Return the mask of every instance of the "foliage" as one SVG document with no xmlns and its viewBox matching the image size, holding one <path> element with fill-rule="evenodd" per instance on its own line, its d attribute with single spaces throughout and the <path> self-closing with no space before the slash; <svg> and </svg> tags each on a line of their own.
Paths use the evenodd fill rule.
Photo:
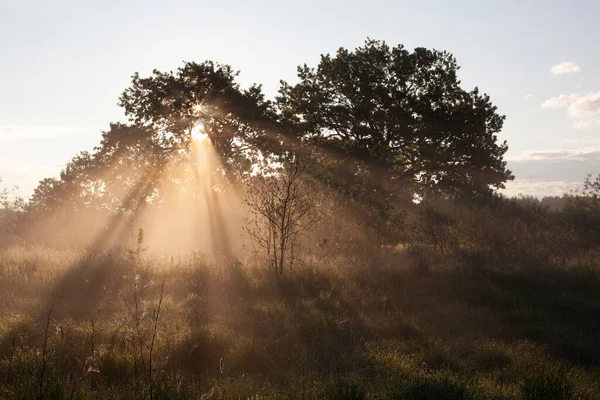
<svg viewBox="0 0 600 400">
<path fill-rule="evenodd" d="M 270 140 L 263 127 L 273 118 L 272 104 L 265 99 L 260 86 L 255 85 L 243 91 L 235 81 L 237 73 L 229 66 L 207 61 L 203 63 L 186 62 L 176 73 L 154 70 L 152 76 L 143 79 L 137 73 L 132 76 L 132 85 L 123 92 L 119 103 L 135 126 L 149 129 L 152 133 L 152 142 L 162 151 L 173 154 L 182 151 L 189 151 L 194 137 L 195 129 L 201 128 L 208 136 L 221 159 L 224 167 L 230 173 L 246 173 L 250 168 L 251 161 Z"/>
<path fill-rule="evenodd" d="M 551 208 L 548 203 L 533 197 L 522 196 L 508 199 L 500 195 L 481 197 L 476 200 L 438 198 L 434 201 L 429 197 L 416 205 L 409 231 L 409 242 L 418 242 L 432 244 L 442 252 L 460 254 L 466 264 L 489 264 L 512 266 L 519 264 L 521 260 L 528 259 L 531 267 L 552 264 L 585 252 L 595 251 L 599 249 L 600 220 L 597 184 L 587 176 L 582 190 L 568 193 L 559 199 L 563 206 Z"/>
<path fill-rule="evenodd" d="M 2 178 L 0 178 L 0 245 L 7 238 L 14 236 L 19 215 L 22 211 L 25 205 L 25 203 L 23 199 L 19 197 L 12 197 L 12 195 L 17 188 L 10 189 L 2 185 Z"/>
<path fill-rule="evenodd" d="M 299 84 L 293 85 L 282 82 L 278 104 L 283 119 L 297 134 L 340 156 L 345 164 L 369 169 L 372 179 L 388 181 L 395 179 L 401 182 L 417 183 L 421 192 L 433 189 L 448 193 L 487 192 L 489 188 L 502 188 L 505 181 L 513 178 L 502 158 L 507 149 L 506 142 L 497 144 L 497 135 L 502 128 L 504 117 L 497 114 L 488 96 L 480 94 L 477 88 L 469 92 L 461 88 L 457 75 L 459 67 L 453 56 L 446 52 L 417 48 L 411 53 L 401 45 L 391 48 L 385 42 L 368 39 L 364 46 L 351 51 L 341 47 L 334 56 L 323 55 L 316 70 L 305 65 L 298 68 Z"/>
<path fill-rule="evenodd" d="M 2 186 L 3 181 L 0 177 L 0 205 L 2 209 L 6 211 L 11 210 L 17 210 L 17 211 L 21 209 L 23 205 L 23 199 L 17 197 L 11 199 L 11 194 L 19 188 L 15 188 L 10 189 Z"/>
<path fill-rule="evenodd" d="M 188 62 L 174 74 L 156 71 L 147 79 L 135 74 L 132 78 L 132 85 L 121 94 L 120 103 L 132 124 L 112 123 L 108 131 L 103 132 L 100 145 L 91 152 L 82 152 L 71 160 L 62 172 L 59 179 L 49 178 L 40 182 L 26 208 L 26 217 L 21 225 L 22 234 L 32 241 L 58 244 L 62 242 L 87 246 L 94 242 L 95 247 L 106 247 L 107 243 L 98 243 L 92 232 L 107 231 L 105 237 L 116 236 L 116 243 L 124 241 L 114 230 L 122 224 L 123 213 L 131 212 L 135 221 L 152 205 L 159 205 L 165 194 L 176 190 L 195 198 L 203 191 L 218 191 L 215 176 L 225 175 L 228 182 L 233 184 L 240 179 L 245 179 L 259 158 L 265 161 L 277 146 L 277 134 L 267 134 L 266 129 L 274 119 L 271 103 L 265 100 L 259 85 L 243 91 L 235 81 L 236 74 L 231 67 L 208 62 L 200 64 Z M 211 162 L 212 170 L 205 176 L 200 176 L 198 170 L 205 167 L 195 153 L 194 135 L 207 133 L 213 151 L 220 160 Z M 184 179 L 180 176 L 182 167 L 195 172 Z M 69 230 L 61 231 L 64 225 L 70 225 Z"/>
<path fill-rule="evenodd" d="M 585 179 L 581 192 L 572 192 L 565 195 L 566 203 L 563 212 L 565 216 L 565 221 L 574 227 L 581 235 L 586 237 L 590 245 L 600 246 L 600 173 L 595 179 L 589 174 Z"/>
<path fill-rule="evenodd" d="M 91 152 L 82 152 L 67 164 L 59 179 L 47 178 L 40 183 L 27 207 L 22 229 L 33 241 L 48 238 L 60 221 L 84 221 L 86 226 L 118 226 L 121 212 L 132 211 L 137 221 L 149 204 L 158 204 L 167 192 L 179 189 L 193 197 L 201 191 L 198 180 L 212 178 L 199 176 L 183 179 L 176 173 L 183 165 L 196 170 L 202 162 L 194 158 L 194 137 L 206 133 L 217 158 L 212 176 L 223 176 L 230 185 L 252 180 L 261 165 L 281 163 L 302 153 L 308 160 L 307 174 L 321 186 L 317 190 L 333 189 L 342 201 L 357 202 L 363 205 L 362 222 L 376 233 L 382 244 L 408 238 L 403 219 L 415 195 L 431 196 L 435 193 L 453 197 L 472 197 L 503 186 L 512 176 L 503 159 L 507 145 L 496 140 L 504 120 L 486 95 L 462 89 L 457 76 L 458 64 L 450 53 L 418 48 L 409 53 L 402 45 L 390 48 L 385 42 L 369 40 L 353 51 L 340 48 L 334 56 L 323 56 L 316 70 L 304 65 L 298 69 L 300 83 L 293 85 L 283 82 L 275 102 L 266 99 L 259 84 L 243 89 L 236 81 L 238 73 L 230 66 L 208 61 L 200 63 L 186 62 L 175 71 L 166 72 L 155 70 L 145 78 L 136 73 L 118 100 L 130 124 L 114 123 L 103 133 L 100 145 Z M 53 236 L 67 235 L 67 242 L 94 242 L 88 231 L 62 232 Z"/>
</svg>

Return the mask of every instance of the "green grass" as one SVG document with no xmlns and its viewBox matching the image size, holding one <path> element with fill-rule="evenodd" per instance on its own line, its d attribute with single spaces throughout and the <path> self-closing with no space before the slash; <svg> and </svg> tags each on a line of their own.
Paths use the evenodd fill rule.
<svg viewBox="0 0 600 400">
<path fill-rule="evenodd" d="M 572 259 L 563 265 L 524 268 L 466 264 L 460 257 L 384 252 L 358 263 L 353 257 L 323 257 L 309 267 L 297 267 L 279 279 L 260 266 L 195 255 L 167 258 L 145 254 L 140 260 L 123 252 L 96 255 L 16 247 L 0 250 L 0 290 L 3 302 L 0 313 L 0 399 L 150 398 L 150 383 L 155 399 L 265 399 L 600 399 L 600 296 L 600 272 L 593 258 Z M 153 352 L 153 375 L 149 378 L 148 359 L 153 324 L 163 280 L 165 289 Z M 49 320 L 45 365 L 42 361 L 45 326 Z"/>
</svg>

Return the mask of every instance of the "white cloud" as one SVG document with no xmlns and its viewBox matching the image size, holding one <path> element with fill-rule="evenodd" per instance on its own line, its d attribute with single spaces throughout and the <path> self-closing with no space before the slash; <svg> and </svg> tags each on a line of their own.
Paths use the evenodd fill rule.
<svg viewBox="0 0 600 400">
<path fill-rule="evenodd" d="M 564 108 L 574 103 L 581 95 L 574 93 L 572 94 L 560 94 L 559 96 L 548 99 L 541 104 L 541 108 L 556 109 Z"/>
<path fill-rule="evenodd" d="M 579 96 L 572 101 L 569 107 L 568 111 L 570 116 L 575 117 L 587 116 L 596 114 L 600 114 L 600 91 L 595 92 L 587 94 L 588 95 Z"/>
<path fill-rule="evenodd" d="M 595 125 L 600 124 L 600 91 L 583 94 L 574 93 L 570 94 L 564 94 L 548 99 L 541 104 L 541 108 L 546 109 L 556 109 L 567 108 L 568 116 L 579 118 L 574 123 L 575 129 L 587 129 Z"/>
<path fill-rule="evenodd" d="M 543 196 L 548 195 L 559 195 L 573 188 L 581 187 L 583 180 L 586 175 L 600 171 L 600 142 L 590 136 L 572 140 L 583 143 L 577 148 L 549 149 L 531 149 L 507 158 L 509 168 L 516 177 L 515 181 L 506 183 L 507 189 L 505 193 L 509 195 L 516 195 L 520 193 L 527 195 Z"/>
<path fill-rule="evenodd" d="M 576 64 L 573 62 L 568 61 L 570 62 L 562 62 L 558 64 L 554 65 L 550 68 L 550 73 L 553 75 L 560 75 L 579 72 L 580 71 L 580 67 Z"/>
<path fill-rule="evenodd" d="M 575 181 L 559 180 L 549 181 L 529 179 L 518 179 L 518 178 L 506 184 L 506 189 L 503 190 L 503 194 L 509 197 L 520 195 L 518 194 L 537 196 L 535 197 L 554 196 L 560 196 L 567 192 L 577 189 L 581 186 L 581 181 Z"/>
<path fill-rule="evenodd" d="M 571 149 L 560 149 L 538 150 L 528 150 L 523 152 L 518 156 L 506 159 L 514 161 L 531 161 L 554 160 L 566 160 L 577 161 L 596 160 L 600 160 L 600 147 L 585 147 L 587 148 Z"/>
</svg>

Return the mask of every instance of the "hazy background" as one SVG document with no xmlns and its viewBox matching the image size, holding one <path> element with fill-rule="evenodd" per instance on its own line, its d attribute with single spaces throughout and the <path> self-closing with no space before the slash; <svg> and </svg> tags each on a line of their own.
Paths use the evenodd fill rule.
<svg viewBox="0 0 600 400">
<path fill-rule="evenodd" d="M 338 47 L 356 48 L 368 37 L 386 40 L 391 46 L 401 42 L 409 49 L 420 46 L 448 50 L 458 58 L 464 88 L 479 86 L 508 117 L 501 138 L 509 141 L 508 161 L 518 179 L 510 184 L 506 194 L 555 195 L 581 184 L 584 174 L 600 171 L 600 54 L 596 50 L 600 4 L 595 1 L 504 1 L 500 2 L 460 1 L 306 1 L 299 3 L 275 1 L 232 1 L 227 3 L 181 0 L 175 4 L 165 1 L 68 1 L 0 0 L 0 175 L 7 185 L 20 185 L 19 195 L 28 196 L 41 178 L 55 176 L 77 151 L 93 149 L 109 122 L 124 119 L 116 100 L 135 70 L 146 76 L 154 68 L 167 70 L 179 67 L 182 61 L 201 61 L 208 59 L 230 64 L 241 71 L 241 84 L 262 83 L 268 96 L 275 96 L 281 79 L 294 82 L 297 64 L 316 65 L 320 53 L 335 52 Z"/>
</svg>

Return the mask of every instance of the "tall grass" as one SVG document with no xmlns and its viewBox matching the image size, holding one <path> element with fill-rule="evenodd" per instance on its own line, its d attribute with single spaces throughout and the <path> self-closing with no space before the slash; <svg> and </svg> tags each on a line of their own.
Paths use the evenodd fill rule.
<svg viewBox="0 0 600 400">
<path fill-rule="evenodd" d="M 592 399 L 600 397 L 599 303 L 600 275 L 594 257 L 580 256 L 543 268 L 504 268 L 484 257 L 467 259 L 461 254 L 440 253 L 425 245 L 405 251 L 374 249 L 371 256 L 345 253 L 338 256 L 323 254 L 277 278 L 260 265 L 198 255 L 163 257 L 146 252 L 133 255 L 126 251 L 92 254 L 36 248 L 12 247 L 0 251 L 0 285 L 4 304 L 0 310 L 0 398 L 68 398 L 241 399 L 257 398 L 372 399 Z M 40 392 L 40 371 L 43 363 L 43 388 Z"/>
</svg>

